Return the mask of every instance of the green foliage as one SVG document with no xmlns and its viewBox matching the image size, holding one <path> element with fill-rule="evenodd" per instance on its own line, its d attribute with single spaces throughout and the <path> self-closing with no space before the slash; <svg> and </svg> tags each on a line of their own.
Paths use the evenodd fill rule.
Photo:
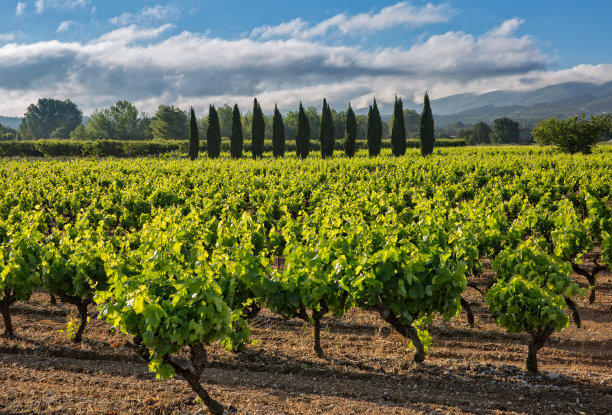
<svg viewBox="0 0 612 415">
<path fill-rule="evenodd" d="M 265 121 L 263 113 L 259 104 L 256 98 L 254 100 L 252 122 L 251 132 L 252 138 L 252 154 L 253 158 L 259 158 L 263 157 L 264 146 L 265 132 Z"/>
<path fill-rule="evenodd" d="M 82 123 L 82 113 L 72 101 L 68 100 L 63 101 L 50 98 L 43 98 L 38 100 L 37 104 L 30 104 L 19 127 L 19 135 L 22 140 L 32 140 L 54 138 L 68 139 L 71 131 Z"/>
<path fill-rule="evenodd" d="M 243 149 L 243 134 L 241 120 L 240 112 L 237 104 L 235 104 L 233 108 L 232 123 L 231 135 L 230 139 L 231 143 L 230 153 L 232 158 L 241 158 Z"/>
<path fill-rule="evenodd" d="M 565 321 L 562 299 L 584 293 L 572 280 L 568 261 L 579 261 L 599 243 L 603 262 L 609 264 L 612 224 L 609 201 L 612 166 L 609 149 L 604 147 L 595 154 L 578 158 L 539 148 L 439 148 L 427 159 L 411 151 L 407 159 L 369 157 L 297 160 L 293 158 L 233 161 L 200 159 L 188 164 L 181 159 L 95 160 L 0 162 L 0 262 L 0 275 L 16 286 L 15 275 L 27 282 L 26 293 L 40 284 L 41 271 L 48 289 L 85 300 L 95 288 L 103 317 L 144 344 L 151 354 L 151 368 L 164 378 L 173 374 L 167 360 L 184 345 L 202 346 L 217 341 L 234 350 L 249 344 L 248 319 L 264 306 L 286 317 L 304 318 L 321 334 L 320 319 L 330 313 L 340 317 L 353 306 L 376 311 L 401 334 L 409 333 L 418 354 L 432 342 L 425 329 L 437 315 L 449 320 L 460 311 L 461 297 L 469 274 L 482 269 L 481 258 L 490 259 L 498 279 L 487 297 L 497 319 L 512 330 L 534 330 L 538 342 Z M 542 297 L 539 311 L 533 299 Z"/>
<path fill-rule="evenodd" d="M 587 120 L 583 113 L 582 117 L 576 116 L 567 120 L 560 120 L 552 118 L 544 121 L 540 121 L 532 131 L 532 135 L 537 142 L 541 145 L 554 145 L 562 151 L 571 154 L 577 153 L 590 154 L 593 148 L 602 137 L 605 132 L 610 130 L 612 124 L 609 117 L 604 115 L 592 116 L 591 120 Z"/>
<path fill-rule="evenodd" d="M 407 136 L 413 136 L 419 132 L 419 120 L 420 116 L 415 110 L 409 109 L 403 111 L 404 115 L 404 120 L 406 132 Z"/>
<path fill-rule="evenodd" d="M 221 148 L 221 136 L 218 116 L 215 108 L 212 104 L 209 109 L 208 121 L 207 140 L 207 150 L 209 158 L 218 158 L 220 154 Z"/>
<path fill-rule="evenodd" d="M 505 144 L 512 143 L 519 143 L 519 126 L 518 122 L 516 122 L 506 117 L 502 117 L 494 120 L 493 132 L 490 135 L 491 141 L 495 143 L 501 143 Z"/>
<path fill-rule="evenodd" d="M 305 113 L 308 120 L 308 124 L 310 129 L 310 140 L 315 141 L 320 139 L 320 129 L 322 113 L 319 113 L 316 107 L 310 106 L 305 109 Z"/>
<path fill-rule="evenodd" d="M 335 143 L 335 136 L 333 120 L 331 110 L 325 98 L 324 97 L 323 104 L 321 113 L 320 132 L 319 139 L 321 146 L 321 152 L 322 158 L 332 157 L 334 149 Z"/>
<path fill-rule="evenodd" d="M 344 144 L 345 148 L 345 152 L 346 156 L 350 158 L 354 156 L 355 152 L 355 146 L 357 134 L 357 123 L 356 119 L 355 114 L 349 102 L 349 105 L 346 117 L 345 136 Z"/>
<path fill-rule="evenodd" d="M 490 137 L 493 132 L 489 125 L 483 122 L 479 122 L 474 126 L 473 131 L 473 139 L 475 144 L 489 144 L 491 140 Z"/>
<path fill-rule="evenodd" d="M 152 138 L 149 126 L 151 120 L 144 114 L 139 117 L 138 111 L 134 105 L 127 101 L 118 101 L 115 105 L 101 111 L 96 111 L 92 114 L 85 127 L 79 126 L 70 134 L 70 138 L 74 140 L 96 140 L 105 139 L 128 140 L 140 140 Z"/>
<path fill-rule="evenodd" d="M 403 104 L 401 99 L 396 96 L 394 104 L 394 112 L 391 121 L 391 132 L 392 152 L 394 156 L 401 156 L 405 154 L 406 150 L 406 131 L 404 117 Z"/>
<path fill-rule="evenodd" d="M 105 255 L 104 260 L 107 265 L 109 289 L 97 291 L 96 300 L 100 309 L 100 316 L 125 333 L 142 340 L 142 344 L 150 350 L 149 369 L 157 373 L 159 378 L 168 378 L 174 376 L 174 368 L 165 361 L 166 356 L 170 356 L 184 346 L 195 345 L 207 345 L 224 339 L 232 333 L 232 311 L 223 300 L 223 296 L 210 268 L 205 264 L 206 250 L 196 238 L 198 232 L 193 223 L 184 220 L 179 216 L 163 215 L 144 226 L 139 236 L 137 246 L 131 246 L 127 240 L 117 254 L 111 253 Z"/>
<path fill-rule="evenodd" d="M 273 134 L 272 138 L 273 146 L 273 157 L 283 157 L 285 152 L 285 130 L 281 113 L 278 109 L 277 105 L 275 105 L 274 113 L 273 118 Z"/>
<path fill-rule="evenodd" d="M 158 108 L 156 113 L 151 120 L 150 126 L 154 139 L 165 140 L 182 140 L 188 138 L 188 121 L 186 112 L 173 106 L 161 105 Z"/>
<path fill-rule="evenodd" d="M 308 117 L 307 117 L 301 102 L 300 102 L 298 114 L 297 128 L 296 137 L 296 152 L 298 157 L 305 159 L 308 155 L 310 147 L 310 126 Z"/>
<path fill-rule="evenodd" d="M 7 222 L 0 222 L 1 231 L 4 235 L 0 243 L 0 293 L 5 296 L 1 298 L 5 300 L 7 294 L 14 296 L 14 300 L 26 300 L 31 296 L 33 289 L 41 283 L 41 248 L 44 238 L 43 232 L 46 227 L 46 215 L 42 212 L 38 212 L 10 215 Z"/>
<path fill-rule="evenodd" d="M 106 274 L 101 254 L 104 249 L 104 240 L 88 222 L 83 218 L 74 225 L 67 224 L 62 230 L 55 229 L 44 249 L 42 271 L 44 286 L 52 293 L 61 297 L 77 297 L 84 300 L 93 300 L 94 289 L 106 289 Z"/>
<path fill-rule="evenodd" d="M 423 110 L 419 119 L 419 135 L 421 143 L 421 155 L 426 156 L 432 154 L 435 142 L 435 138 L 434 133 L 435 131 L 433 114 L 432 113 L 428 93 L 426 93 L 424 97 L 424 103 Z"/>
<path fill-rule="evenodd" d="M 11 141 L 16 139 L 17 131 L 9 127 L 5 126 L 3 126 L 0 122 L 0 141 Z"/>
<path fill-rule="evenodd" d="M 197 123 L 193 107 L 191 107 L 190 110 L 189 138 L 189 146 L 188 153 L 191 160 L 197 159 L 199 151 L 199 136 Z"/>
<path fill-rule="evenodd" d="M 368 146 L 369 157 L 373 157 L 380 154 L 382 138 L 382 122 L 379 111 L 377 105 L 375 98 L 373 104 L 369 108 L 368 114 L 367 129 L 366 139 Z"/>
<path fill-rule="evenodd" d="M 514 276 L 519 276 L 524 279 L 539 285 L 549 291 L 559 295 L 564 295 L 569 298 L 584 292 L 571 278 L 572 270 L 570 265 L 566 262 L 558 259 L 546 253 L 540 245 L 545 242 L 528 239 L 515 248 L 509 248 L 502 251 L 495 259 L 491 265 L 493 269 L 497 274 L 498 280 L 510 281 Z"/>
<path fill-rule="evenodd" d="M 518 275 L 508 280 L 500 280 L 490 288 L 485 296 L 485 302 L 489 305 L 491 313 L 495 316 L 497 323 L 512 333 L 530 332 L 544 328 L 550 328 L 559 331 L 568 326 L 569 318 L 564 312 L 565 302 L 562 296 L 541 286 L 535 281 L 531 281 Z"/>
</svg>

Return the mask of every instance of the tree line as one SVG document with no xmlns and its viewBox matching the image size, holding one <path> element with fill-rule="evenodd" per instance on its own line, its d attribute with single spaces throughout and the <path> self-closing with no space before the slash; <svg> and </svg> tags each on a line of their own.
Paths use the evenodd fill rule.
<svg viewBox="0 0 612 415">
<path fill-rule="evenodd" d="M 324 97 L 318 125 L 321 155 L 324 159 L 333 156 L 337 131 L 334 125 L 333 111 Z M 373 104 L 369 106 L 365 137 L 370 157 L 381 153 L 383 134 L 383 124 L 375 98 Z M 398 156 L 404 155 L 406 151 L 406 130 L 402 99 L 395 96 L 394 113 L 391 124 L 391 142 L 393 155 Z M 250 120 L 252 158 L 261 158 L 263 154 L 266 127 L 265 118 L 255 97 Z M 426 155 L 433 153 L 434 141 L 434 121 L 427 92 L 424 98 L 423 111 L 419 119 L 419 135 L 421 142 L 421 154 Z M 207 119 L 206 146 L 209 159 L 220 157 L 221 139 L 222 135 L 221 130 L 219 111 L 211 104 Z M 309 144 L 314 130 L 301 102 L 300 102 L 297 117 L 297 128 L 295 134 L 297 157 L 306 158 L 309 152 Z M 238 105 L 236 103 L 232 110 L 232 118 L 230 136 L 230 153 L 232 158 L 243 158 L 244 130 L 243 122 Z M 277 105 L 275 105 L 272 121 L 272 148 L 274 157 L 283 157 L 285 152 L 286 127 Z M 350 104 L 346 112 L 343 141 L 346 156 L 353 157 L 355 153 L 355 142 L 358 131 L 357 118 Z M 200 133 L 194 109 L 191 107 L 189 126 L 189 157 L 194 160 L 198 157 Z"/>
<path fill-rule="evenodd" d="M 286 139 L 295 139 L 298 156 L 307 157 L 310 140 L 319 140 L 322 157 L 332 156 L 335 140 L 343 142 L 347 156 L 354 155 L 356 139 L 366 139 L 368 151 L 371 157 L 380 153 L 380 140 L 391 138 L 393 155 L 405 154 L 406 137 L 419 137 L 423 144 L 421 148 L 424 154 L 432 153 L 435 132 L 429 99 L 426 93 L 422 115 L 413 110 L 404 110 L 401 98 L 395 98 L 394 111 L 389 124 L 382 120 L 375 98 L 366 115 L 355 115 L 350 103 L 346 111 L 337 111 L 329 106 L 325 98 L 320 113 L 314 105 L 304 108 L 301 102 L 298 111 L 290 111 L 283 117 L 277 105 L 272 115 L 265 116 L 255 98 L 253 108 L 242 115 L 237 105 L 231 107 L 227 104 L 217 108 L 211 106 L 208 115 L 198 118 L 193 111 L 188 112 L 172 105 L 160 105 L 152 118 L 140 111 L 129 101 L 119 101 L 109 108 L 94 112 L 84 125 L 82 111 L 72 102 L 46 98 L 39 99 L 37 104 L 30 105 L 17 131 L 0 125 L 0 141 L 72 138 L 79 141 L 111 139 L 120 140 L 182 140 L 189 137 L 193 142 L 206 140 L 210 157 L 220 151 L 219 137 L 228 137 L 231 141 L 232 157 L 241 157 L 245 137 L 252 140 L 252 154 L 255 158 L 263 156 L 264 141 L 272 140 L 273 156 L 280 157 L 284 156 Z M 610 116 L 594 116 L 589 120 L 574 118 L 570 120 L 551 119 L 540 122 L 531 135 L 539 144 L 555 144 L 564 152 L 588 152 L 604 136 L 609 136 Z M 506 117 L 494 119 L 493 128 L 481 121 L 471 128 L 457 122 L 438 131 L 438 136 L 453 135 L 470 145 L 485 144 L 508 144 L 520 142 L 518 123 Z M 565 134 L 566 138 L 553 139 L 551 134 Z"/>
<path fill-rule="evenodd" d="M 156 139 L 165 140 L 186 139 L 188 134 L 187 124 L 189 116 L 188 112 L 172 105 L 160 105 L 152 118 L 146 112 L 140 112 L 130 101 L 120 100 L 110 107 L 102 110 L 97 110 L 83 122 L 84 118 L 82 113 L 71 100 L 63 101 L 48 98 L 44 98 L 29 106 L 18 131 L 3 127 L 4 140 L 35 140 L 40 138 L 87 140 L 111 139 L 120 140 L 145 140 Z M 232 125 L 233 107 L 227 104 L 216 108 L 222 137 L 230 137 Z M 321 112 L 314 106 L 307 106 L 304 111 L 311 127 L 310 140 L 318 140 Z M 403 110 L 407 136 L 414 138 L 418 137 L 418 124 L 419 114 L 414 110 Z M 347 115 L 347 111 L 337 111 L 331 108 L 335 139 L 343 139 Z M 292 140 L 296 137 L 298 126 L 298 111 L 288 111 L 283 117 L 286 136 Z M 251 124 L 255 111 L 249 110 L 241 115 L 244 137 L 252 137 Z M 272 140 L 273 115 L 262 114 L 265 140 Z M 366 137 L 367 115 L 356 115 L 357 137 L 362 138 Z M 208 116 L 197 117 L 200 139 L 205 141 L 208 122 Z M 383 139 L 390 139 L 390 125 L 382 119 Z"/>
<path fill-rule="evenodd" d="M 29 106 L 18 131 L 9 138 L 18 140 L 59 139 L 69 138 L 80 141 L 109 139 L 126 140 L 171 140 L 188 138 L 195 143 L 206 139 L 208 152 L 211 157 L 220 150 L 220 137 L 230 137 L 232 157 L 240 158 L 245 137 L 252 139 L 253 157 L 262 157 L 264 140 L 272 140 L 274 157 L 284 156 L 285 139 L 295 139 L 299 156 L 307 157 L 310 140 L 319 140 L 323 157 L 332 156 L 335 140 L 348 140 L 346 154 L 352 156 L 355 150 L 354 139 L 367 139 L 370 156 L 380 153 L 381 140 L 393 136 L 394 155 L 404 154 L 406 136 L 421 136 L 420 117 L 414 110 L 404 110 L 401 99 L 396 99 L 391 125 L 382 120 L 375 99 L 366 115 L 356 115 L 350 105 L 346 111 L 337 111 L 331 108 L 325 98 L 320 113 L 315 106 L 304 107 L 301 102 L 298 111 L 290 111 L 283 117 L 276 104 L 272 116 L 265 116 L 256 98 L 253 109 L 242 114 L 237 104 L 231 107 L 227 104 L 217 108 L 211 105 L 207 115 L 197 118 L 193 109 L 186 111 L 174 106 L 160 105 L 152 118 L 140 111 L 129 101 L 120 101 L 108 108 L 94 111 L 84 124 L 82 111 L 70 100 L 63 101 L 49 98 L 44 98 Z M 433 117 L 429 108 L 430 122 L 433 126 Z"/>
</svg>

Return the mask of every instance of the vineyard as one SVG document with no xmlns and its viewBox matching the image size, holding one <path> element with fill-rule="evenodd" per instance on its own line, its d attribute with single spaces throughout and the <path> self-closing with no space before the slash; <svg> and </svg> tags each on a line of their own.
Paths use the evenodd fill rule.
<svg viewBox="0 0 612 415">
<path fill-rule="evenodd" d="M 0 161 L 0 307 L 5 335 L 0 341 L 0 413 L 201 413 L 205 407 L 212 413 L 408 413 L 441 411 L 447 413 L 605 413 L 612 405 L 612 149 L 598 148 L 590 155 L 563 155 L 546 148 L 440 148 L 427 158 L 410 149 L 405 157 L 231 160 L 139 159 L 132 160 Z"/>
</svg>

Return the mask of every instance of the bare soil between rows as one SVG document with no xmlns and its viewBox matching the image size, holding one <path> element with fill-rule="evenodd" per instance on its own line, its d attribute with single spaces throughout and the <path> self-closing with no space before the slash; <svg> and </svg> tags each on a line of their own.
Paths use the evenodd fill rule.
<svg viewBox="0 0 612 415">
<path fill-rule="evenodd" d="M 415 365 L 406 340 L 391 330 L 375 313 L 352 309 L 343 319 L 329 318 L 325 320 L 322 342 L 326 358 L 317 358 L 313 350 L 312 330 L 300 320 L 285 320 L 264 310 L 251 324 L 254 343 L 241 353 L 226 353 L 219 345 L 209 348 L 210 363 L 200 381 L 214 398 L 235 408 L 239 414 L 508 414 L 612 414 L 612 274 L 606 273 L 599 276 L 596 302 L 590 305 L 585 297 L 577 300 L 583 323 L 582 328 L 570 327 L 552 336 L 538 355 L 541 373 L 536 376 L 525 373 L 528 335 L 509 335 L 496 325 L 486 308 L 479 293 L 469 287 L 465 294 L 476 316 L 476 328 L 470 328 L 464 312 L 450 322 L 436 321 L 430 328 L 434 342 L 423 364 Z M 16 339 L 0 338 L 0 414 L 206 414 L 206 410 L 183 379 L 157 380 L 144 363 L 126 344 L 129 338 L 110 329 L 109 325 L 92 317 L 81 345 L 72 344 L 63 330 L 74 307 L 62 304 L 51 305 L 48 293 L 39 290 L 29 301 L 12 306 Z"/>
</svg>

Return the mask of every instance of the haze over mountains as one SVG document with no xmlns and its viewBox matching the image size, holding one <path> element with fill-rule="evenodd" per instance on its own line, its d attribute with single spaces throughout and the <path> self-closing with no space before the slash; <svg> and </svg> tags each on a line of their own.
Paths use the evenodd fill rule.
<svg viewBox="0 0 612 415">
<path fill-rule="evenodd" d="M 526 125 L 532 125 L 539 120 L 552 117 L 559 118 L 565 118 L 584 113 L 588 115 L 604 113 L 612 113 L 612 81 L 601 85 L 590 83 L 571 82 L 553 85 L 531 91 L 495 91 L 479 95 L 467 93 L 454 95 L 431 101 L 432 110 L 435 116 L 436 126 L 442 127 L 457 121 L 467 124 L 474 124 L 481 121 L 492 123 L 493 120 L 504 116 L 522 122 Z M 421 106 L 415 103 L 404 101 L 404 107 L 414 109 L 420 112 Z M 387 114 L 391 113 L 391 108 L 381 108 L 381 112 Z M 367 108 L 360 111 L 367 113 Z"/>
<path fill-rule="evenodd" d="M 612 81 L 601 85 L 590 83 L 569 82 L 549 86 L 531 91 L 495 91 L 479 95 L 468 93 L 454 95 L 430 101 L 435 116 L 436 126 L 443 127 L 456 121 L 460 121 L 466 124 L 474 124 L 481 121 L 492 123 L 494 119 L 504 116 L 519 121 L 526 126 L 531 126 L 539 120 L 552 117 L 559 118 L 565 118 L 584 113 L 588 115 L 607 113 L 612 113 Z M 0 124 L 17 129 L 21 121 L 20 117 L 8 117 L 0 116 Z M 404 100 L 404 108 L 421 112 L 421 105 Z M 393 108 L 380 106 L 383 119 L 389 120 Z M 356 114 L 367 114 L 367 107 L 356 110 Z M 335 108 L 340 111 L 345 108 Z"/>
</svg>

